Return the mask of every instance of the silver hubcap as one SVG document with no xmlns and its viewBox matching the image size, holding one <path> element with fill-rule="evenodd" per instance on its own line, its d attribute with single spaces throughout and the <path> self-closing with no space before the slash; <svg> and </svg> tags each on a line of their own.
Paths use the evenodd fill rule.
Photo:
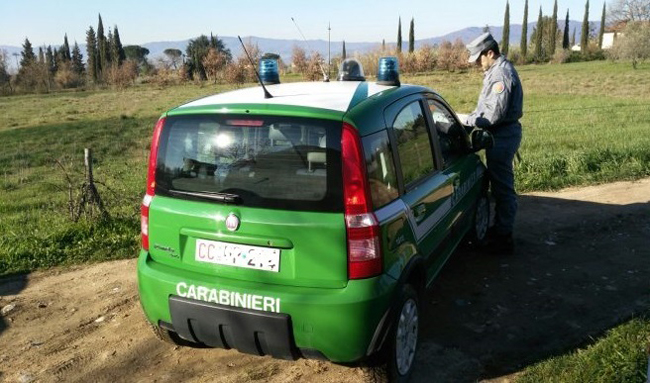
<svg viewBox="0 0 650 383">
<path fill-rule="evenodd" d="M 489 208 L 488 199 L 484 196 L 479 199 L 476 212 L 475 221 L 475 231 L 477 239 L 482 240 L 486 235 L 489 223 Z"/>
<path fill-rule="evenodd" d="M 397 326 L 396 339 L 396 359 L 398 370 L 401 375 L 406 375 L 410 369 L 414 359 L 418 335 L 418 311 L 416 303 L 413 299 L 408 299 L 404 304 L 402 308 Z"/>
</svg>

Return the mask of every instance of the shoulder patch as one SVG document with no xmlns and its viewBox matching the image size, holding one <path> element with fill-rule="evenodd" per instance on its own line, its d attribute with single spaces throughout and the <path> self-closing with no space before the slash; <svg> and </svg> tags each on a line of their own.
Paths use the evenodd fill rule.
<svg viewBox="0 0 650 383">
<path fill-rule="evenodd" d="M 501 81 L 497 81 L 499 82 L 494 83 L 492 87 L 492 92 L 498 94 L 502 94 L 505 89 L 504 83 Z"/>
</svg>

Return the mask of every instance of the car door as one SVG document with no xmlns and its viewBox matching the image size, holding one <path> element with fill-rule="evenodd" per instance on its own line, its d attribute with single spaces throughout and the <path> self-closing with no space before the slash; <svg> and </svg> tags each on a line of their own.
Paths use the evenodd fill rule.
<svg viewBox="0 0 650 383">
<path fill-rule="evenodd" d="M 451 179 L 441 171 L 440 160 L 433 149 L 430 123 L 422 96 L 418 94 L 401 100 L 387 109 L 387 120 L 396 156 L 396 167 L 401 189 L 401 199 L 406 206 L 408 219 L 412 229 L 419 253 L 426 257 L 430 280 L 438 270 L 431 267 L 440 257 L 444 248 L 447 234 L 444 228 L 440 226 L 450 210 L 453 187 Z"/>
<path fill-rule="evenodd" d="M 476 183 L 480 178 L 480 174 L 477 174 L 477 170 L 482 170 L 478 163 L 478 157 L 469 150 L 469 136 L 448 106 L 436 96 L 431 94 L 426 96 L 426 102 L 428 109 L 428 117 L 433 128 L 431 133 L 434 138 L 434 148 L 437 142 L 442 159 L 442 172 L 450 181 L 453 187 L 450 208 L 450 213 L 446 220 L 445 225 L 452 238 L 459 241 L 465 232 L 464 220 L 469 219 L 469 214 L 464 214 L 469 211 L 473 203 L 472 192 Z"/>
</svg>

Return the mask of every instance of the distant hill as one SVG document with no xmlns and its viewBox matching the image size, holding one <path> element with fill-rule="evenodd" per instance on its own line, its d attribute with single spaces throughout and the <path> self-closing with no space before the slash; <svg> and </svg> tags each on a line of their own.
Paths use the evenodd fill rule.
<svg viewBox="0 0 650 383">
<path fill-rule="evenodd" d="M 306 43 L 302 40 L 295 39 L 291 40 L 265 38 L 250 36 L 241 39 L 257 44 L 261 51 L 279 54 L 285 62 L 290 62 L 294 46 L 299 46 L 308 52 L 317 51 L 327 58 L 328 52 L 328 42 L 324 40 L 310 40 Z M 442 36 L 416 40 L 416 48 L 426 44 L 431 45 L 437 45 L 444 41 L 454 42 L 459 39 L 464 43 L 468 43 L 483 32 L 483 27 L 468 27 Z M 163 41 L 140 44 L 150 51 L 149 59 L 153 61 L 164 56 L 163 50 L 171 48 L 179 49 L 184 52 L 189 42 L 189 39 L 178 41 Z M 381 42 L 346 42 L 346 51 L 349 57 L 357 53 L 364 53 L 380 47 Z M 218 36 L 236 58 L 242 51 L 238 38 L 227 36 Z M 518 48 L 521 38 L 522 28 L 521 24 L 510 24 L 510 45 Z M 8 46 L 0 46 L 0 48 L 8 53 L 10 70 L 14 71 L 16 67 L 16 61 L 12 54 L 22 52 L 22 47 Z M 582 21 L 570 21 L 570 37 L 575 27 L 576 35 L 576 42 L 580 41 Z M 342 54 L 342 41 L 331 41 L 331 57 Z M 490 26 L 490 30 L 497 41 L 501 42 L 503 30 L 502 26 L 496 27 Z M 528 39 L 532 34 L 536 22 L 528 23 Z M 590 22 L 591 29 L 597 32 L 600 27 L 600 22 Z M 82 53 L 86 59 L 86 45 L 79 45 Z M 564 20 L 558 19 L 559 28 L 563 30 Z M 404 37 L 408 36 L 408 30 L 403 30 Z M 394 46 L 395 42 L 388 42 L 387 46 Z M 407 46 L 408 42 L 404 41 L 403 46 Z M 38 53 L 38 47 L 35 47 L 35 52 Z"/>
</svg>

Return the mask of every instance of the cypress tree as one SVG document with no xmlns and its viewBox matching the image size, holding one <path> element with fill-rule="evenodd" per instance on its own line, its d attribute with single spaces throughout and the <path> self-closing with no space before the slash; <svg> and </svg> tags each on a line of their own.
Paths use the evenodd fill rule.
<svg viewBox="0 0 650 383">
<path fill-rule="evenodd" d="M 385 51 L 386 47 L 385 43 L 385 39 L 382 39 L 382 51 Z"/>
<path fill-rule="evenodd" d="M 585 7 L 585 11 L 582 25 L 581 38 L 581 52 L 583 53 L 587 53 L 588 49 L 589 35 L 589 0 L 587 0 L 586 3 Z"/>
<path fill-rule="evenodd" d="M 55 74 L 58 69 L 57 66 L 57 62 L 55 52 L 53 51 L 51 46 L 48 46 L 46 50 L 46 67 L 47 65 L 49 71 L 52 76 Z"/>
<path fill-rule="evenodd" d="M 39 47 L 38 62 L 40 64 L 44 64 L 45 62 L 44 52 L 42 47 Z"/>
<path fill-rule="evenodd" d="M 409 53 L 415 52 L 414 51 L 414 19 L 413 17 L 410 23 L 409 34 L 409 45 L 408 49 Z"/>
<path fill-rule="evenodd" d="M 114 26 L 113 41 L 114 49 L 116 53 L 113 56 L 113 60 L 117 62 L 119 66 L 123 63 L 126 58 L 124 50 L 121 42 L 117 25 Z"/>
<path fill-rule="evenodd" d="M 62 46 L 60 47 L 59 51 L 63 53 L 62 54 L 61 57 L 62 57 L 64 61 L 69 61 L 71 60 L 71 56 L 70 49 L 68 41 L 67 34 L 65 34 L 64 37 L 64 42 Z"/>
<path fill-rule="evenodd" d="M 504 18 L 503 34 L 502 38 L 501 47 L 501 51 L 505 58 L 507 57 L 509 49 L 510 21 L 509 1 L 507 1 Z"/>
<path fill-rule="evenodd" d="M 557 29 L 558 29 L 557 16 L 558 11 L 557 0 L 555 0 L 553 12 L 549 34 L 549 41 L 550 45 L 548 54 L 553 55 L 556 49 Z"/>
<path fill-rule="evenodd" d="M 571 47 L 575 46 L 576 42 L 576 29 L 574 26 L 571 40 Z"/>
<path fill-rule="evenodd" d="M 90 78 L 94 81 L 98 81 L 99 64 L 99 60 L 97 46 L 97 41 L 94 29 L 91 25 L 87 33 L 86 39 L 87 51 L 87 71 Z"/>
<path fill-rule="evenodd" d="M 604 33 L 606 21 L 606 3 L 603 3 L 603 7 L 599 35 L 599 41 L 598 39 L 599 44 L 599 48 L 602 49 Z"/>
<path fill-rule="evenodd" d="M 520 47 L 522 58 L 525 62 L 526 59 L 528 43 L 527 44 L 528 10 L 528 0 L 526 0 L 525 3 L 524 14 L 522 28 L 522 33 Z"/>
<path fill-rule="evenodd" d="M 107 40 L 104 31 L 102 19 L 100 13 L 99 18 L 96 36 L 97 49 L 98 53 L 97 62 L 98 79 L 104 70 L 108 68 L 109 58 L 109 48 Z"/>
<path fill-rule="evenodd" d="M 113 34 L 110 28 L 109 28 L 107 36 L 107 47 L 109 60 L 108 63 L 109 66 L 113 64 L 113 60 L 110 58 L 115 57 L 113 53 L 117 54 L 116 48 L 114 44 L 114 39 Z"/>
<path fill-rule="evenodd" d="M 85 69 L 84 70 L 83 56 L 80 51 L 79 47 L 76 41 L 73 48 L 71 57 L 72 69 L 76 74 L 82 75 Z"/>
<path fill-rule="evenodd" d="M 544 25 L 543 20 L 542 7 L 540 6 L 538 21 L 536 26 L 535 37 L 535 59 L 539 62 L 543 61 L 544 55 L 543 45 Z"/>
<path fill-rule="evenodd" d="M 401 23 L 401 17 L 399 17 L 398 25 L 397 44 L 397 52 L 400 53 L 402 52 L 402 42 Z"/>
<path fill-rule="evenodd" d="M 564 31 L 563 32 L 563 39 L 562 46 L 565 50 L 570 48 L 569 43 L 569 10 L 567 9 Z"/>
<path fill-rule="evenodd" d="M 342 52 L 342 59 L 345 60 L 347 56 L 346 49 L 345 41 L 343 39 Z"/>
</svg>

